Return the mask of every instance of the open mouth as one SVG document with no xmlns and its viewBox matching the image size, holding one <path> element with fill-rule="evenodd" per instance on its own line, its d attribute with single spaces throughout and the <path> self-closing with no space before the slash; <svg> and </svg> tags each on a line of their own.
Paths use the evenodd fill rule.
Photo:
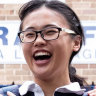
<svg viewBox="0 0 96 96">
<path fill-rule="evenodd" d="M 36 52 L 33 56 L 33 57 L 36 61 L 40 60 L 38 61 L 43 60 L 49 60 L 51 58 L 52 54 L 48 52 Z"/>
</svg>

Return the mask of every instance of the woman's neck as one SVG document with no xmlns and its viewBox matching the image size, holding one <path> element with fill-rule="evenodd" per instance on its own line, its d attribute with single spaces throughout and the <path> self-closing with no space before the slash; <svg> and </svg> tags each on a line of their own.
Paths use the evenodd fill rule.
<svg viewBox="0 0 96 96">
<path fill-rule="evenodd" d="M 34 80 L 42 89 L 45 95 L 46 96 L 53 96 L 56 88 L 58 88 L 58 87 L 70 84 L 70 80 L 68 75 L 67 77 L 65 76 L 60 77 L 56 76 L 59 78 L 52 78 L 47 80 L 37 79 L 39 78 L 34 78 Z"/>
</svg>

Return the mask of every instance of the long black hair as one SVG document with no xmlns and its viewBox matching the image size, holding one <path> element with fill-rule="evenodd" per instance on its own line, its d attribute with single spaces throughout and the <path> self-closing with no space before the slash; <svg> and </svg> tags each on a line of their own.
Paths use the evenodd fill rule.
<svg viewBox="0 0 96 96">
<path fill-rule="evenodd" d="M 80 45 L 80 50 L 82 45 L 82 44 L 84 41 L 84 35 L 81 24 L 79 19 L 73 10 L 67 5 L 62 2 L 55 0 L 50 1 L 44 0 L 32 0 L 22 6 L 19 11 L 19 16 L 21 20 L 21 22 L 20 29 L 18 30 L 22 31 L 22 24 L 25 17 L 33 11 L 38 9 L 43 6 L 44 6 L 52 10 L 56 11 L 62 15 L 67 20 L 71 30 L 73 30 L 76 34 L 81 36 L 82 39 Z M 78 75 L 77 77 L 76 72 L 72 72 L 75 70 L 74 69 L 71 65 L 71 62 L 73 58 L 79 51 L 75 52 L 73 52 L 70 58 L 69 65 L 69 74 L 71 82 L 76 82 L 76 81 L 80 83 L 81 86 L 83 86 L 83 81 L 84 79 L 79 77 L 78 79 Z"/>
</svg>

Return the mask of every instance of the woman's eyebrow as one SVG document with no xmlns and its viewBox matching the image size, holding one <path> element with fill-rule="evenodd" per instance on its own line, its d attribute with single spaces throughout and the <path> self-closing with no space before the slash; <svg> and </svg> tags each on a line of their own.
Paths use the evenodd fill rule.
<svg viewBox="0 0 96 96">
<path fill-rule="evenodd" d="M 25 29 L 25 31 L 29 29 L 35 30 L 35 28 L 33 27 L 29 27 Z"/>
<path fill-rule="evenodd" d="M 44 26 L 42 27 L 44 28 L 51 27 L 55 27 L 57 26 L 53 24 L 49 24 Z"/>
</svg>

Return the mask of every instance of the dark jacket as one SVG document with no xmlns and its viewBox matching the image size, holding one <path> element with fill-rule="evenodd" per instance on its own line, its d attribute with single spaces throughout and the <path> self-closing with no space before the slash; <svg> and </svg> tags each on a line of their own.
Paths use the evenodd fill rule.
<svg viewBox="0 0 96 96">
<path fill-rule="evenodd" d="M 20 96 L 19 91 L 19 87 L 21 87 L 17 85 L 13 85 L 11 86 L 0 88 L 0 94 L 4 95 L 2 96 L 7 96 L 7 91 L 9 91 L 13 93 L 17 96 Z M 54 96 L 87 96 L 89 95 L 85 92 L 84 94 L 80 95 L 73 93 L 64 93 L 56 92 L 55 91 Z M 33 92 L 28 91 L 25 95 L 22 96 L 35 96 Z"/>
<path fill-rule="evenodd" d="M 81 95 L 78 95 L 74 93 L 65 93 L 55 92 L 54 96 L 89 96 L 87 95 L 89 94 L 85 93 Z M 33 92 L 28 91 L 26 95 L 22 95 L 25 96 L 35 96 Z"/>
</svg>

